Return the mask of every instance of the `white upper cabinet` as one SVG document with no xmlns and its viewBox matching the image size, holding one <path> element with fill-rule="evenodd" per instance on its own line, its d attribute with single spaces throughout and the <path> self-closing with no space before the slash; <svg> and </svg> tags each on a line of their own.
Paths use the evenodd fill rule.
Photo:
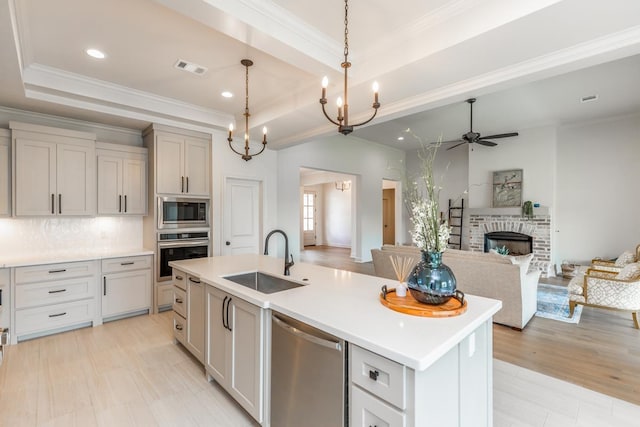
<svg viewBox="0 0 640 427">
<path fill-rule="evenodd" d="M 96 214 L 96 181 L 95 134 L 14 122 L 10 122 L 15 153 L 14 172 L 15 179 L 13 196 L 15 216 L 50 216 L 54 215 L 77 216 L 90 216 Z"/>
<path fill-rule="evenodd" d="M 145 132 L 145 140 L 153 140 L 155 152 L 155 173 L 156 185 L 155 189 L 157 194 L 168 195 L 210 197 L 210 167 L 211 161 L 210 146 L 211 138 L 207 134 L 177 129 L 159 125 L 154 125 Z"/>
<path fill-rule="evenodd" d="M 0 129 L 0 216 L 9 216 L 11 213 L 11 170 L 10 131 L 4 129 Z"/>
<path fill-rule="evenodd" d="M 147 215 L 147 148 L 124 146 L 115 144 L 97 143 L 98 185 L 98 215 Z"/>
</svg>

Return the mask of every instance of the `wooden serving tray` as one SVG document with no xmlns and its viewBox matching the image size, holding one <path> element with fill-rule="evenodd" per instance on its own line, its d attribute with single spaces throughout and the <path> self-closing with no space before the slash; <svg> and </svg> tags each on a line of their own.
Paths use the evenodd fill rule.
<svg viewBox="0 0 640 427">
<path fill-rule="evenodd" d="M 467 311 L 467 303 L 466 298 L 462 304 L 459 300 L 452 298 L 446 303 L 439 305 L 432 305 L 421 303 L 414 298 L 408 289 L 405 297 L 398 297 L 394 288 L 385 293 L 381 292 L 379 297 L 382 304 L 387 307 L 395 311 L 416 316 L 441 318 L 448 317 L 452 317 L 460 315 Z"/>
</svg>

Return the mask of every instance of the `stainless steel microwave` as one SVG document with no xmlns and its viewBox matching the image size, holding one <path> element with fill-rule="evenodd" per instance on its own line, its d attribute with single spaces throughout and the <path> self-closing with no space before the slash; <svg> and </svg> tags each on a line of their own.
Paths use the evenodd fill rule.
<svg viewBox="0 0 640 427">
<path fill-rule="evenodd" d="M 199 227 L 209 227 L 209 199 L 197 199 L 164 197 L 158 197 L 158 229 L 184 228 Z"/>
</svg>

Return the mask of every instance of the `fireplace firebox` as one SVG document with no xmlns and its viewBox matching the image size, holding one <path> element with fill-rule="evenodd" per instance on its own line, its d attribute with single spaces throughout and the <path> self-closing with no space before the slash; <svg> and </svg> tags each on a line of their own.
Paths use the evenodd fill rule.
<svg viewBox="0 0 640 427">
<path fill-rule="evenodd" d="M 488 252 L 492 249 L 496 249 L 505 246 L 509 251 L 509 255 L 525 255 L 533 252 L 533 238 L 528 235 L 520 233 L 507 231 L 499 231 L 497 232 L 493 232 L 485 233 L 484 238 L 484 252 Z"/>
</svg>

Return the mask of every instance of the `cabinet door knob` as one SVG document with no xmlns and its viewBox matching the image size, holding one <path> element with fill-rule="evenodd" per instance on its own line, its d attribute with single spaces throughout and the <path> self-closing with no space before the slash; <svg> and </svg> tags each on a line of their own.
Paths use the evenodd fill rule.
<svg viewBox="0 0 640 427">
<path fill-rule="evenodd" d="M 226 246 L 230 246 L 231 242 L 229 241 L 227 241 L 225 242 Z"/>
<path fill-rule="evenodd" d="M 184 301 L 180 298 L 176 298 L 175 301 L 177 304 L 182 304 L 183 302 Z"/>
<path fill-rule="evenodd" d="M 179 275 L 177 275 L 175 276 L 176 280 L 182 281 L 183 279 L 183 277 Z"/>
<path fill-rule="evenodd" d="M 183 329 L 183 326 L 179 324 L 176 324 L 175 328 L 180 331 L 184 330 Z"/>
<path fill-rule="evenodd" d="M 379 377 L 379 372 L 376 370 L 370 370 L 369 373 L 369 378 L 375 381 L 377 381 L 378 375 Z"/>
</svg>

